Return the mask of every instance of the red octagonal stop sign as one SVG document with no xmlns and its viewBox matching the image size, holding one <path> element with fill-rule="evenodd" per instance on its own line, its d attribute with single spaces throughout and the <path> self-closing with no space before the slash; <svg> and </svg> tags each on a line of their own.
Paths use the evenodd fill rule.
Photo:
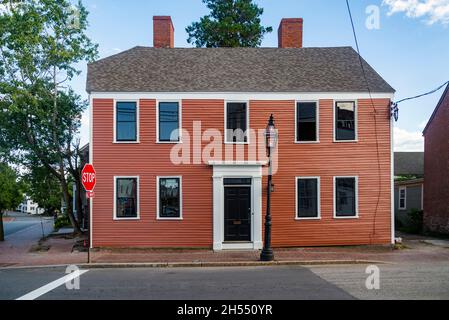
<svg viewBox="0 0 449 320">
<path fill-rule="evenodd" d="M 83 169 L 81 175 L 82 183 L 86 191 L 91 192 L 92 192 L 95 186 L 96 182 L 96 173 L 94 167 L 90 164 L 86 164 Z"/>
</svg>

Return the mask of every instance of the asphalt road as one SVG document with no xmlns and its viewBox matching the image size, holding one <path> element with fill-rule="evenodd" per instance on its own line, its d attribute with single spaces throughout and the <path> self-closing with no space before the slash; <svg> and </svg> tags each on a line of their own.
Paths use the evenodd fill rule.
<svg viewBox="0 0 449 320">
<path fill-rule="evenodd" d="M 42 222 L 44 229 L 44 231 L 47 235 L 48 231 L 48 225 L 51 225 L 53 222 L 53 220 L 46 217 L 35 216 L 25 215 L 27 214 L 21 215 L 17 214 L 13 216 L 15 220 L 7 222 L 4 222 L 4 231 L 6 237 L 13 235 L 17 233 L 33 227 L 40 227 Z"/>
<path fill-rule="evenodd" d="M 410 264 L 380 265 L 380 290 L 368 290 L 365 285 L 367 275 L 365 271 L 367 266 L 357 265 L 314 266 L 309 268 L 296 266 L 220 268 L 177 268 L 93 269 L 89 270 L 80 276 L 80 290 L 68 290 L 61 278 L 66 276 L 64 268 L 16 269 L 0 270 L 0 299 L 17 299 L 38 289 L 34 294 L 34 299 L 75 300 L 79 299 L 156 300 L 162 299 L 177 300 L 204 300 L 208 299 L 241 300 L 276 300 L 283 299 L 296 300 L 303 299 L 308 300 L 323 299 L 327 300 L 340 299 L 449 299 L 449 266 L 445 263 L 426 263 L 422 264 Z M 59 283 L 53 283 L 59 279 Z"/>
<path fill-rule="evenodd" d="M 87 299 L 91 300 L 100 299 L 139 300 L 143 299 L 156 300 L 191 300 L 223 299 L 227 300 L 284 299 L 354 299 L 351 295 L 334 285 L 322 279 L 306 268 L 300 267 L 247 267 L 243 268 L 169 268 L 156 269 L 152 268 L 120 269 L 92 269 L 80 276 L 80 290 L 68 290 L 64 284 L 36 299 Z M 5 270 L 0 271 L 0 299 L 16 299 L 64 276 L 64 268 L 47 269 Z"/>
</svg>

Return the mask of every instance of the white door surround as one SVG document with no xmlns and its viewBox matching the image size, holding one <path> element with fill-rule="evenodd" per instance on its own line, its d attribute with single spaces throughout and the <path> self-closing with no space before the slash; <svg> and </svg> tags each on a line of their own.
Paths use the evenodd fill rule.
<svg viewBox="0 0 449 320">
<path fill-rule="evenodd" d="M 217 251 L 224 250 L 237 250 L 241 249 L 258 250 L 263 248 L 262 236 L 262 167 L 267 163 L 262 161 L 242 162 L 222 162 L 212 161 L 208 163 L 213 167 L 213 250 Z M 225 243 L 224 238 L 224 178 L 252 178 L 251 195 L 252 218 L 251 225 L 251 242 L 237 242 Z"/>
</svg>

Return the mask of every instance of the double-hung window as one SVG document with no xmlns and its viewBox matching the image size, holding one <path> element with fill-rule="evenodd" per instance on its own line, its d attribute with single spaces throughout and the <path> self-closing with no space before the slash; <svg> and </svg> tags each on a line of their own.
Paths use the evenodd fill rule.
<svg viewBox="0 0 449 320">
<path fill-rule="evenodd" d="M 320 218 L 320 198 L 319 194 L 320 184 L 320 179 L 313 177 L 299 177 L 296 181 L 297 198 L 296 219 L 316 219 Z"/>
<path fill-rule="evenodd" d="M 138 135 L 137 124 L 137 102 L 116 102 L 116 134 L 115 138 L 116 142 L 135 142 L 138 140 L 137 133 Z"/>
<path fill-rule="evenodd" d="M 226 103 L 226 136 L 225 138 L 227 143 L 244 143 L 248 142 L 247 132 L 248 128 L 248 112 L 247 103 L 241 102 Z"/>
<path fill-rule="evenodd" d="M 178 102 L 160 102 L 158 106 L 158 142 L 170 142 L 175 143 L 180 141 L 180 106 Z"/>
<path fill-rule="evenodd" d="M 337 101 L 335 105 L 335 141 L 355 141 L 357 138 L 356 108 L 356 105 L 354 101 L 345 102 L 341 101 Z"/>
<path fill-rule="evenodd" d="M 181 177 L 158 177 L 158 219 L 182 219 L 182 208 L 181 181 Z"/>
<path fill-rule="evenodd" d="M 404 187 L 400 187 L 399 190 L 399 209 L 402 210 L 406 210 L 406 188 Z"/>
<path fill-rule="evenodd" d="M 296 109 L 296 142 L 302 143 L 303 142 L 318 142 L 318 106 L 316 102 L 297 102 Z"/>
<path fill-rule="evenodd" d="M 334 202 L 335 200 L 334 216 L 337 218 L 343 218 L 358 217 L 357 207 L 357 177 L 335 177 L 334 179 L 335 197 Z"/>
<path fill-rule="evenodd" d="M 138 177 L 116 177 L 115 180 L 116 195 L 115 216 L 116 219 L 135 219 L 139 217 L 138 192 Z"/>
</svg>

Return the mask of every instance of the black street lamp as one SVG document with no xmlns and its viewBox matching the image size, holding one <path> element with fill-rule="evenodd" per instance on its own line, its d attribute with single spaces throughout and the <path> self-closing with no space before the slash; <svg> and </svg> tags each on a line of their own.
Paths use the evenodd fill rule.
<svg viewBox="0 0 449 320">
<path fill-rule="evenodd" d="M 272 221 L 270 209 L 271 203 L 272 177 L 272 155 L 273 151 L 277 144 L 278 136 L 275 125 L 273 114 L 271 114 L 266 130 L 265 135 L 266 141 L 267 155 L 269 159 L 269 172 L 268 176 L 267 199 L 266 213 L 265 224 L 265 236 L 264 247 L 261 253 L 260 258 L 261 261 L 274 261 L 274 256 L 273 251 L 271 248 L 271 219 Z"/>
</svg>

